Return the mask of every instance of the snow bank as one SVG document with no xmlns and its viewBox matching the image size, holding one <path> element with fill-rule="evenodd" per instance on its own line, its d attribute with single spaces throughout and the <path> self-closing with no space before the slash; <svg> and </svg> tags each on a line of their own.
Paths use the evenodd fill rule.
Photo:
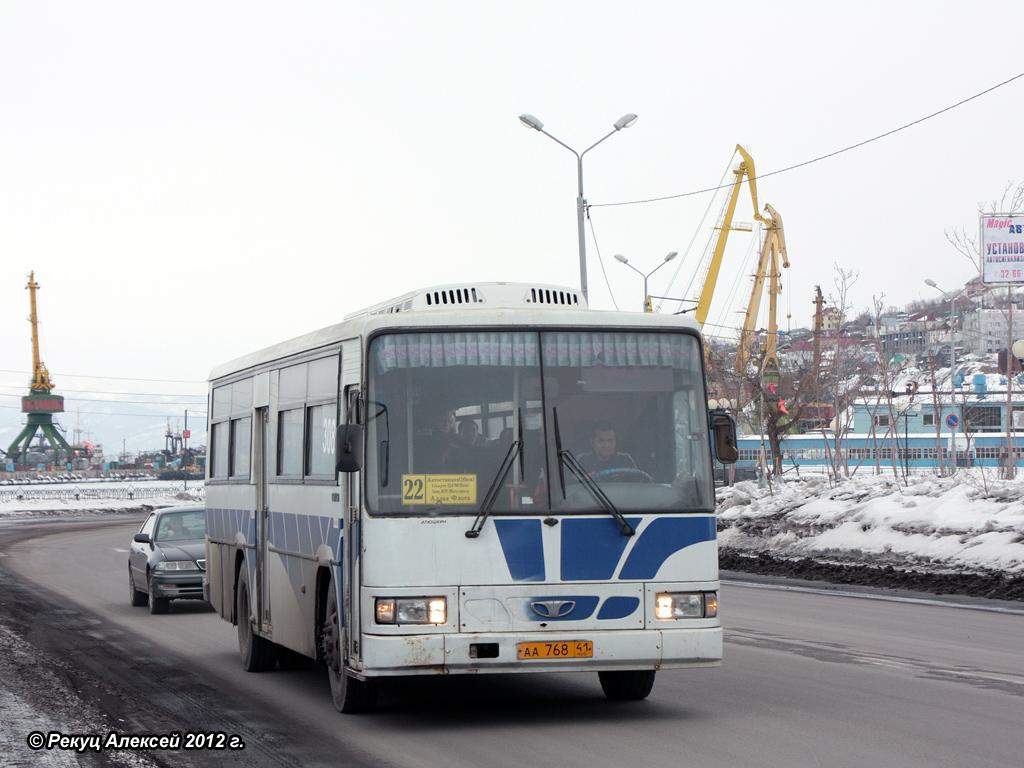
<svg viewBox="0 0 1024 768">
<path fill-rule="evenodd" d="M 825 478 L 776 483 L 770 491 L 750 481 L 717 490 L 719 541 L 723 547 L 750 554 L 765 552 L 782 557 L 806 557 L 818 560 L 923 569 L 1005 573 L 1009 575 L 1024 575 L 1024 480 L 1000 481 L 962 472 L 953 477 L 915 476 L 905 485 L 885 476 L 859 476 L 834 486 Z"/>
</svg>

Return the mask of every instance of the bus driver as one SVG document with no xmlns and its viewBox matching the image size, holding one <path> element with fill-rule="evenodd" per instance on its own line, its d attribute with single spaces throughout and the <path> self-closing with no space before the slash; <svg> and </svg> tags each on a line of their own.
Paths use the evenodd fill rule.
<svg viewBox="0 0 1024 768">
<path fill-rule="evenodd" d="M 603 470 L 614 469 L 638 469 L 630 454 L 615 452 L 616 440 L 614 428 L 610 422 L 602 420 L 594 423 L 591 434 L 590 442 L 591 450 L 580 455 L 578 459 L 583 468 L 591 475 Z"/>
</svg>

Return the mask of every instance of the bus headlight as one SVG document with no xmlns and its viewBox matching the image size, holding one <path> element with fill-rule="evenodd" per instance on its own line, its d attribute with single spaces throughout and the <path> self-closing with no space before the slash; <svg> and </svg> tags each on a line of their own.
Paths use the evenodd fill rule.
<svg viewBox="0 0 1024 768">
<path fill-rule="evenodd" d="M 674 620 L 692 618 L 713 618 L 717 616 L 717 592 L 697 592 L 695 593 L 660 593 L 656 594 L 655 617 L 660 620 Z"/>
<path fill-rule="evenodd" d="M 375 604 L 375 616 L 377 624 L 445 624 L 447 619 L 446 599 L 442 597 L 427 597 L 425 598 L 377 598 Z"/>
</svg>

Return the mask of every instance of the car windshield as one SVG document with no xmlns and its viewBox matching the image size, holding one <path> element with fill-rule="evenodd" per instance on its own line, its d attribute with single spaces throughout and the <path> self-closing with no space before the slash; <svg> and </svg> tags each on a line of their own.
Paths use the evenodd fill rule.
<svg viewBox="0 0 1024 768">
<path fill-rule="evenodd" d="M 365 417 L 367 441 L 366 482 L 370 509 L 377 514 L 427 515 L 476 513 L 486 497 L 491 514 L 539 514 L 553 512 L 593 512 L 608 508 L 592 492 L 595 483 L 619 511 L 706 511 L 714 508 L 701 354 L 697 336 L 681 332 L 618 330 L 537 332 L 472 330 L 441 333 L 400 333 L 377 336 L 370 345 L 368 387 Z M 594 483 L 581 480 L 583 471 Z"/>
<path fill-rule="evenodd" d="M 155 541 L 160 542 L 179 541 L 201 539 L 205 538 L 206 526 L 205 510 L 200 510 L 193 511 L 169 513 L 161 516 L 157 526 Z"/>
</svg>

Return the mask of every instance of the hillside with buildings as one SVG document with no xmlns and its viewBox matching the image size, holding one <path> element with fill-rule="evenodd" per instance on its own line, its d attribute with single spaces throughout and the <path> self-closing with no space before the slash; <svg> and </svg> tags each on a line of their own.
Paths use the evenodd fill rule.
<svg viewBox="0 0 1024 768">
<path fill-rule="evenodd" d="M 906 308 L 878 309 L 851 317 L 837 307 L 824 307 L 816 316 L 814 329 L 796 329 L 778 339 L 779 374 L 760 372 L 756 353 L 741 374 L 734 371 L 734 350 L 719 344 L 710 355 L 712 397 L 728 400 L 741 425 L 741 467 L 770 467 L 776 472 L 825 471 L 838 477 L 864 470 L 902 475 L 925 471 L 945 474 L 957 467 L 984 466 L 1011 477 L 1024 452 L 1024 392 L 1020 361 L 1013 355 L 1014 342 L 1024 339 L 1024 295 L 972 281 L 933 302 L 918 302 Z"/>
</svg>

